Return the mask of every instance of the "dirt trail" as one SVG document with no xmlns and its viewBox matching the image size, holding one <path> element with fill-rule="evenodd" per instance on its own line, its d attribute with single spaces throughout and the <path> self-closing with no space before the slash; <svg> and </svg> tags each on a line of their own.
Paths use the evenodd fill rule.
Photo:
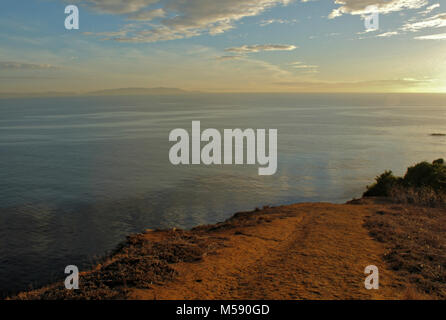
<svg viewBox="0 0 446 320">
<path fill-rule="evenodd" d="M 363 225 L 367 216 L 381 209 L 383 205 L 376 204 L 360 205 L 339 205 L 324 203 L 311 203 L 269 208 L 254 213 L 257 221 L 255 224 L 241 224 L 233 223 L 230 228 L 211 228 L 204 234 L 218 244 L 215 249 L 207 252 L 199 262 L 180 262 L 171 265 L 179 274 L 172 280 L 155 284 L 147 289 L 130 288 L 128 298 L 133 299 L 397 299 L 403 296 L 404 285 L 394 272 L 388 270 L 382 258 L 385 250 L 382 244 L 372 239 Z M 380 290 L 365 290 L 364 285 L 364 268 L 369 265 L 377 265 L 380 273 Z M 165 241 L 163 232 L 148 232 L 143 236 L 150 241 Z"/>
</svg>

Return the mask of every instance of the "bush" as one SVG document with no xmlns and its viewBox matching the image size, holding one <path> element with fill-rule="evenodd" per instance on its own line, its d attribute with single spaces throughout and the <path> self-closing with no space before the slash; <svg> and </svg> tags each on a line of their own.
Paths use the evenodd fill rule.
<svg viewBox="0 0 446 320">
<path fill-rule="evenodd" d="M 446 167 L 443 159 L 438 159 L 431 164 L 424 162 L 419 163 L 412 167 L 409 167 L 404 177 L 403 182 L 405 186 L 409 187 L 418 188 L 429 187 L 436 191 L 446 191 Z"/>
<path fill-rule="evenodd" d="M 362 195 L 365 197 L 379 196 L 386 197 L 390 196 L 390 191 L 394 186 L 398 184 L 398 183 L 401 178 L 398 178 L 393 175 L 392 171 L 385 171 L 384 173 L 374 179 L 377 181 L 371 186 L 367 186 L 367 191 Z"/>
<path fill-rule="evenodd" d="M 362 195 L 365 197 L 379 196 L 384 197 L 390 197 L 398 202 L 409 203 L 432 206 L 437 206 L 445 203 L 446 195 L 446 166 L 443 159 L 437 159 L 431 164 L 425 161 L 408 168 L 404 177 L 395 177 L 391 171 L 386 171 L 375 179 L 377 181 L 371 186 L 367 186 L 367 191 Z"/>
</svg>

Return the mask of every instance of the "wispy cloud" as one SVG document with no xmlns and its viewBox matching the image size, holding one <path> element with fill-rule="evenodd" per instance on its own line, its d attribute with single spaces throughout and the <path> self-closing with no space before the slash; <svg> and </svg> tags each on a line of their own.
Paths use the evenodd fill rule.
<svg viewBox="0 0 446 320">
<path fill-rule="evenodd" d="M 400 11 L 406 9 L 416 9 L 421 8 L 429 4 L 428 0 L 334 0 L 334 4 L 340 4 L 341 6 L 335 9 L 330 13 L 329 18 L 333 19 L 334 18 L 341 16 L 345 14 L 356 15 L 363 15 L 371 12 L 366 9 L 369 6 L 375 6 L 378 12 L 382 14 L 387 14 L 393 12 Z"/>
<path fill-rule="evenodd" d="M 42 64 L 26 63 L 22 62 L 6 61 L 0 61 L 0 69 L 9 70 L 53 70 L 60 69 L 60 67 L 55 66 L 48 64 Z"/>
<path fill-rule="evenodd" d="M 363 31 L 357 32 L 358 36 L 359 35 L 370 33 L 379 31 L 378 30 L 378 29 L 369 28 L 371 29 L 366 29 Z"/>
<path fill-rule="evenodd" d="M 415 37 L 416 40 L 446 40 L 446 33 L 441 33 L 443 34 L 437 34 L 422 36 Z"/>
<path fill-rule="evenodd" d="M 157 18 L 163 18 L 166 16 L 166 12 L 161 8 L 158 9 L 141 11 L 131 14 L 128 17 L 129 21 L 130 20 L 151 21 Z"/>
<path fill-rule="evenodd" d="M 296 49 L 297 47 L 293 45 L 286 45 L 270 44 L 267 44 L 263 45 L 245 45 L 238 47 L 234 47 L 225 49 L 225 51 L 229 52 L 240 53 L 255 53 L 263 51 L 291 51 Z"/>
<path fill-rule="evenodd" d="M 399 32 L 395 31 L 390 31 L 392 32 L 387 32 L 376 35 L 376 37 L 391 37 L 399 34 Z"/>
<path fill-rule="evenodd" d="M 409 88 L 424 86 L 428 85 L 432 83 L 432 79 L 423 79 L 421 80 L 409 78 L 402 78 L 404 79 L 386 80 L 354 81 L 350 82 L 338 82 L 316 81 L 285 81 L 273 83 L 276 85 L 291 88 L 297 91 L 312 92 L 312 91 L 319 92 L 347 92 L 351 91 L 360 92 L 364 91 L 385 90 L 392 91 L 405 90 Z"/>
<path fill-rule="evenodd" d="M 223 56 L 219 56 L 214 59 L 222 61 L 234 60 L 238 60 L 243 58 L 243 56 L 239 55 L 225 55 Z"/>
<path fill-rule="evenodd" d="M 277 19 L 270 19 L 266 20 L 262 20 L 260 23 L 260 26 L 267 26 L 273 24 L 294 24 L 298 22 L 298 20 L 296 19 L 291 20 Z"/>
<path fill-rule="evenodd" d="M 438 3 L 431 5 L 427 7 L 426 8 L 425 10 L 420 12 L 420 14 L 425 15 L 429 14 L 430 13 L 434 10 L 440 7 L 440 4 Z"/>
<path fill-rule="evenodd" d="M 319 71 L 319 66 L 317 65 L 311 65 L 305 64 L 299 61 L 297 61 L 290 64 L 292 67 L 293 68 L 304 73 L 318 73 Z"/>
<path fill-rule="evenodd" d="M 425 19 L 421 21 L 414 22 L 405 24 L 402 28 L 402 30 L 407 31 L 415 32 L 426 28 L 436 28 L 445 27 L 446 25 L 446 13 L 441 13 Z"/>
<path fill-rule="evenodd" d="M 73 2 L 79 2 L 84 3 L 95 10 L 102 13 L 119 14 L 125 14 L 137 12 L 155 3 L 159 2 L 159 0 L 73 0 Z"/>
<path fill-rule="evenodd" d="M 110 32 L 95 32 L 97 33 L 89 32 L 83 32 L 84 35 L 98 36 L 103 37 L 113 37 L 124 36 L 126 35 L 126 31 L 114 31 Z"/>
</svg>

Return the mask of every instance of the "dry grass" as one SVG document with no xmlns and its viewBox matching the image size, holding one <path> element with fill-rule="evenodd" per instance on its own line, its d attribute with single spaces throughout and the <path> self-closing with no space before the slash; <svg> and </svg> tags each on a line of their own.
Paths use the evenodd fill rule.
<svg viewBox="0 0 446 320">
<path fill-rule="evenodd" d="M 409 281 L 416 289 L 408 288 L 407 299 L 419 299 L 427 295 L 431 297 L 442 299 L 446 299 L 446 209 L 430 208 L 408 205 L 396 205 L 385 208 L 391 208 L 378 211 L 366 220 L 365 227 L 369 229 L 371 235 L 377 240 L 385 244 L 388 251 L 384 257 L 389 266 L 403 278 Z"/>
<path fill-rule="evenodd" d="M 19 294 L 16 299 L 108 299 L 122 299 L 126 297 L 128 287 L 147 288 L 154 284 L 172 279 L 175 275 L 175 271 L 170 265 L 181 261 L 191 262 L 200 260 L 209 243 L 203 243 L 199 237 L 191 235 L 187 232 L 179 230 L 174 231 L 159 231 L 166 233 L 165 242 L 153 242 L 146 239 L 142 234 L 129 236 L 126 242 L 122 243 L 109 258 L 105 259 L 104 263 L 100 264 L 92 271 L 80 274 L 80 290 L 66 290 L 62 282 L 34 291 Z"/>
<path fill-rule="evenodd" d="M 438 208 L 442 208 L 446 207 L 446 194 L 442 192 L 437 192 L 433 189 L 429 187 L 416 188 L 412 188 L 400 186 L 393 186 L 389 191 L 389 195 L 391 199 L 395 202 L 405 204 L 412 204 L 429 207 Z"/>
</svg>

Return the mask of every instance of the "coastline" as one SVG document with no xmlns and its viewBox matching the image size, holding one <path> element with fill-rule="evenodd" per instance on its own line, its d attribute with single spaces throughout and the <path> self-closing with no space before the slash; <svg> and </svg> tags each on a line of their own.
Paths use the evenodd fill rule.
<svg viewBox="0 0 446 320">
<path fill-rule="evenodd" d="M 396 216 L 413 211 L 415 215 L 420 211 L 419 207 L 397 205 L 386 200 L 377 198 L 355 200 L 342 204 L 318 203 L 306 203 L 259 209 L 249 212 L 238 212 L 227 220 L 216 224 L 199 226 L 188 230 L 173 229 L 167 230 L 147 230 L 143 233 L 132 235 L 101 263 L 91 270 L 80 273 L 79 290 L 66 290 L 62 281 L 40 289 L 21 293 L 11 299 L 147 299 L 151 300 L 228 299 L 366 299 L 408 299 L 443 298 L 446 293 L 444 285 L 432 293 L 421 292 L 415 283 L 401 271 L 396 270 L 385 258 L 393 244 L 380 239 L 373 228 L 374 218 L 381 219 L 383 215 Z M 380 290 L 367 290 L 364 286 L 364 268 L 370 265 L 379 266 Z"/>
</svg>

